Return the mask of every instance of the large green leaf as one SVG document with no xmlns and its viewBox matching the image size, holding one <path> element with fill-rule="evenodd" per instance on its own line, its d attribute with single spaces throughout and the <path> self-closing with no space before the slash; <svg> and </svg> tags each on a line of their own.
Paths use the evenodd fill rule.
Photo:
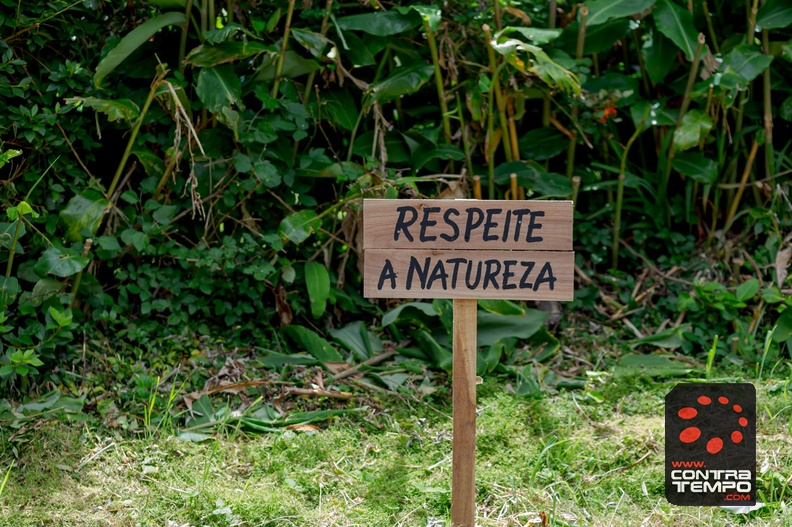
<svg viewBox="0 0 792 527">
<path fill-rule="evenodd" d="M 307 365 L 311 366 L 321 364 L 318 360 L 312 356 L 300 353 L 290 354 L 283 354 L 270 350 L 257 347 L 259 362 L 264 366 L 272 369 L 279 370 L 286 365 Z"/>
<path fill-rule="evenodd" d="M 388 156 L 388 163 L 395 164 L 405 163 L 411 160 L 411 154 L 403 134 L 393 133 L 385 135 L 385 145 Z M 369 130 L 358 137 L 355 141 L 353 148 L 353 154 L 363 157 L 370 157 L 372 152 L 372 147 L 376 139 L 374 130 Z"/>
<path fill-rule="evenodd" d="M 81 241 L 84 239 L 83 230 L 88 237 L 92 236 L 97 230 L 103 215 L 109 203 L 102 195 L 93 190 L 86 190 L 79 194 L 74 196 L 60 212 L 60 218 L 67 227 L 65 237 L 70 241 Z"/>
<path fill-rule="evenodd" d="M 549 85 L 560 88 L 564 91 L 576 94 L 580 93 L 580 86 L 577 77 L 570 71 L 551 58 L 541 47 L 518 40 L 514 38 L 500 37 L 502 38 L 491 40 L 490 45 L 496 52 L 504 56 L 508 63 L 522 73 L 533 73 Z M 521 56 L 520 52 L 527 54 L 527 60 Z"/>
<path fill-rule="evenodd" d="M 503 342 L 499 342 L 489 347 L 489 349 L 486 354 L 479 352 L 477 355 L 477 374 L 482 376 L 486 373 L 491 373 L 499 364 L 502 356 L 506 354 L 506 346 Z"/>
<path fill-rule="evenodd" d="M 602 52 L 610 48 L 614 43 L 622 38 L 628 32 L 630 25 L 630 20 L 625 18 L 619 18 L 588 28 L 587 27 L 584 43 L 584 55 Z M 567 26 L 556 44 L 560 49 L 573 56 L 576 52 L 579 23 L 576 21 Z"/>
<path fill-rule="evenodd" d="M 684 340 L 683 333 L 690 330 L 690 324 L 684 324 L 679 326 L 666 329 L 655 334 L 640 338 L 631 341 L 630 346 L 634 348 L 640 345 L 645 344 L 663 348 L 676 348 L 681 346 Z"/>
<path fill-rule="evenodd" d="M 639 101 L 630 107 L 630 111 L 633 122 L 636 128 L 640 126 L 646 128 L 657 126 L 662 127 L 675 125 L 677 116 L 677 111 L 667 109 L 664 105 L 665 101 Z"/>
<path fill-rule="evenodd" d="M 735 295 L 736 299 L 741 302 L 744 302 L 754 297 L 758 292 L 760 288 L 760 284 L 758 280 L 754 278 L 752 278 L 741 284 L 737 289 Z"/>
<path fill-rule="evenodd" d="M 499 32 L 494 35 L 496 40 L 502 35 L 507 35 L 515 32 L 530 40 L 532 44 L 539 45 L 547 44 L 558 38 L 562 34 L 563 30 L 559 29 L 554 29 L 527 27 L 510 27 L 505 27 Z"/>
<path fill-rule="evenodd" d="M 231 65 L 225 64 L 209 68 L 202 68 L 198 76 L 196 93 L 206 108 L 211 112 L 219 112 L 225 107 L 235 105 L 240 108 L 244 108 L 241 98 L 241 87 L 239 78 Z"/>
<path fill-rule="evenodd" d="M 417 310 L 427 316 L 432 317 L 436 317 L 438 314 L 431 303 L 423 302 L 407 302 L 409 303 L 404 303 L 391 310 L 384 315 L 382 319 L 382 326 L 385 327 L 391 324 L 400 318 L 402 313 L 407 308 Z"/>
<path fill-rule="evenodd" d="M 41 256 L 34 267 L 34 269 L 38 274 L 43 276 L 49 274 L 63 278 L 77 274 L 85 268 L 91 260 L 87 257 L 83 257 L 75 250 L 68 250 L 59 248 L 53 246 L 46 250 Z"/>
<path fill-rule="evenodd" d="M 297 171 L 300 176 L 310 177 L 329 178 L 335 179 L 339 181 L 349 181 L 356 180 L 365 174 L 365 168 L 355 162 L 343 162 L 329 164 L 316 170 L 308 168 Z"/>
<path fill-rule="evenodd" d="M 291 34 L 295 40 L 306 48 L 314 57 L 318 58 L 322 57 L 325 47 L 330 42 L 323 34 L 299 28 L 292 28 Z"/>
<path fill-rule="evenodd" d="M 541 328 L 548 315 L 547 312 L 534 309 L 525 309 L 524 316 L 511 316 L 481 311 L 477 315 L 478 322 L 477 331 L 477 346 L 482 347 L 490 346 L 504 339 L 512 337 L 523 339 L 529 338 Z"/>
<path fill-rule="evenodd" d="M 589 11 L 587 19 L 587 27 L 589 27 L 604 23 L 614 18 L 622 18 L 633 15 L 638 14 L 654 5 L 655 0 L 593 0 L 587 3 Z"/>
<path fill-rule="evenodd" d="M 643 355 L 630 353 L 624 355 L 615 369 L 616 375 L 646 375 L 650 377 L 677 377 L 686 375 L 694 370 L 689 365 L 678 360 L 671 356 L 655 355 Z"/>
<path fill-rule="evenodd" d="M 317 214 L 312 210 L 305 209 L 292 214 L 284 218 L 281 222 L 279 227 L 279 231 L 295 244 L 299 244 L 306 240 L 313 231 L 316 223 Z"/>
<path fill-rule="evenodd" d="M 693 21 L 693 17 L 690 12 L 676 4 L 671 0 L 658 0 L 654 10 L 654 17 L 655 23 L 660 32 L 662 33 L 681 49 L 689 61 L 693 61 L 697 44 L 698 33 L 695 28 Z M 672 60 L 669 56 L 667 60 Z"/>
<path fill-rule="evenodd" d="M 1 315 L 14 300 L 21 290 L 17 278 L 13 276 L 7 278 L 0 274 L 0 313 Z"/>
<path fill-rule="evenodd" d="M 521 316 L 525 314 L 525 308 L 509 300 L 499 300 L 483 299 L 478 301 L 478 307 L 486 311 L 502 315 L 515 316 Z"/>
<path fill-rule="evenodd" d="M 413 28 L 422 23 L 422 18 L 416 11 L 410 10 L 406 15 L 392 9 L 392 11 L 381 11 L 357 15 L 353 15 L 339 18 L 336 21 L 338 28 L 345 30 L 358 30 L 370 34 L 380 36 L 389 36 L 398 34 Z"/>
<path fill-rule="evenodd" d="M 17 223 L 22 221 L 18 219 L 9 223 L 0 223 L 0 248 L 10 250 L 12 241 L 16 232 L 17 238 L 15 252 L 19 254 L 24 254 L 24 250 L 19 240 L 22 239 L 26 231 L 25 224 L 23 221 L 19 226 L 19 230 L 17 233 Z"/>
<path fill-rule="evenodd" d="M 431 32 L 436 32 L 441 21 L 442 15 L 442 11 L 435 5 L 412 5 L 407 8 L 413 10 L 418 13 Z M 402 8 L 397 7 L 396 10 L 406 14 L 405 8 L 401 7 Z"/>
<path fill-rule="evenodd" d="M 652 28 L 649 39 L 645 41 L 642 47 L 641 52 L 644 58 L 645 67 L 648 75 L 651 81 L 656 84 L 661 83 L 674 66 L 674 61 L 669 59 L 675 52 L 674 43 L 655 28 Z"/>
<path fill-rule="evenodd" d="M 525 187 L 543 197 L 565 197 L 572 194 L 572 187 L 569 179 L 562 175 L 558 174 L 545 172 L 543 167 L 536 162 L 516 161 L 499 165 L 495 170 L 494 174 L 496 183 L 508 186 L 511 174 L 516 174 L 518 184 Z"/>
<path fill-rule="evenodd" d="M 452 353 L 438 342 L 428 331 L 422 329 L 412 332 L 413 337 L 421 348 L 431 360 L 434 366 L 438 367 L 448 372 L 452 370 L 453 358 Z"/>
<path fill-rule="evenodd" d="M 327 301 L 330 293 L 330 283 L 328 271 L 325 266 L 317 262 L 309 262 L 305 264 L 305 277 L 312 317 L 317 318 L 321 317 L 325 310 Z"/>
<path fill-rule="evenodd" d="M 347 325 L 340 329 L 335 330 L 331 329 L 330 332 L 335 340 L 351 351 L 360 360 L 364 361 L 372 357 L 376 353 L 382 352 L 384 348 L 380 339 L 370 333 L 366 327 L 363 321 L 358 320 Z"/>
<path fill-rule="evenodd" d="M 296 52 L 292 50 L 287 50 L 284 57 L 283 66 L 281 72 L 281 78 L 286 78 L 293 79 L 308 74 L 321 68 L 320 64 L 313 60 L 304 58 Z M 264 59 L 254 79 L 255 82 L 272 81 L 275 77 L 277 60 L 278 54 L 273 54 Z"/>
<path fill-rule="evenodd" d="M 306 351 L 317 359 L 324 363 L 329 362 L 343 362 L 343 358 L 337 350 L 325 339 L 310 329 L 302 326 L 293 325 L 284 327 L 281 331 L 293 340 L 298 346 Z"/>
<path fill-rule="evenodd" d="M 221 64 L 233 62 L 242 59 L 252 57 L 264 52 L 275 52 L 276 48 L 254 41 L 230 41 L 212 45 L 207 44 L 199 46 L 193 49 L 185 58 L 185 62 L 194 66 L 206 68 L 212 67 Z"/>
<path fill-rule="evenodd" d="M 20 150 L 11 149 L 3 151 L 0 151 L 0 169 L 13 158 L 18 156 L 22 153 Z"/>
<path fill-rule="evenodd" d="M 352 130 L 356 124 L 359 111 L 358 110 L 354 99 L 347 89 L 321 92 L 320 103 L 321 111 L 320 115 L 336 125 L 348 131 Z"/>
<path fill-rule="evenodd" d="M 771 53 L 775 56 L 779 56 L 783 58 L 788 62 L 792 62 L 792 39 L 785 42 L 770 42 L 770 49 Z"/>
<path fill-rule="evenodd" d="M 120 41 L 98 64 L 94 77 L 94 86 L 100 87 L 103 79 L 109 74 L 132 53 L 161 29 L 170 25 L 184 25 L 186 21 L 184 13 L 173 11 L 160 14 L 143 23 L 123 37 Z"/>
<path fill-rule="evenodd" d="M 772 334 L 772 339 L 776 342 L 782 342 L 786 341 L 792 337 L 792 306 L 788 306 L 780 316 L 777 321 Z"/>
<path fill-rule="evenodd" d="M 33 305 L 40 305 L 43 300 L 54 295 L 63 289 L 63 282 L 48 277 L 47 278 L 43 278 L 37 281 L 33 288 L 33 290 L 29 300 Z"/>
<path fill-rule="evenodd" d="M 725 72 L 730 69 L 747 81 L 753 80 L 767 68 L 773 60 L 774 56 L 763 54 L 757 46 L 747 45 L 740 45 L 731 50 L 724 58 L 719 70 Z"/>
<path fill-rule="evenodd" d="M 522 157 L 529 160 L 540 161 L 549 159 L 565 151 L 569 144 L 569 139 L 554 128 L 544 127 L 546 128 L 537 128 L 522 135 L 519 141 L 519 149 Z"/>
<path fill-rule="evenodd" d="M 348 48 L 343 51 L 344 58 L 350 62 L 353 68 L 357 68 L 376 64 L 375 54 L 378 51 L 379 43 L 373 41 L 385 39 L 387 37 L 377 37 L 370 35 L 363 35 L 363 38 L 359 37 L 354 33 L 350 32 L 345 35 L 345 43 Z"/>
<path fill-rule="evenodd" d="M 253 173 L 267 188 L 274 188 L 281 184 L 282 178 L 281 174 L 277 167 L 267 160 L 262 159 L 255 162 L 252 167 Z"/>
<path fill-rule="evenodd" d="M 706 136 L 713 125 L 712 120 L 709 115 L 699 110 L 692 110 L 684 115 L 681 125 L 674 131 L 673 141 L 677 148 L 681 152 L 697 145 Z"/>
<path fill-rule="evenodd" d="M 611 71 L 595 77 L 589 77 L 583 85 L 583 89 L 590 93 L 605 93 L 614 94 L 618 99 L 618 107 L 623 108 L 630 106 L 639 99 L 640 95 L 639 83 L 638 79 L 631 75 L 630 76 Z"/>
<path fill-rule="evenodd" d="M 788 96 L 782 103 L 779 109 L 779 116 L 783 119 L 787 121 L 792 121 L 792 96 Z"/>
<path fill-rule="evenodd" d="M 460 160 L 464 159 L 464 154 L 460 148 L 454 145 L 448 144 L 442 144 L 436 145 L 428 142 L 419 146 L 412 155 L 411 166 L 413 172 L 416 172 L 433 159 L 454 160 Z"/>
<path fill-rule="evenodd" d="M 241 33 L 254 40 L 259 40 L 256 35 L 239 24 L 235 23 L 228 23 L 221 28 L 204 32 L 205 43 L 210 44 L 219 44 L 231 40 L 236 34 Z"/>
<path fill-rule="evenodd" d="M 109 121 L 114 121 L 125 120 L 130 122 L 135 120 L 139 115 L 139 108 L 131 99 L 117 99 L 113 100 L 101 99 L 93 97 L 72 97 L 65 99 L 65 103 L 70 103 L 81 104 L 86 107 L 92 108 L 107 115 Z"/>
<path fill-rule="evenodd" d="M 160 178 L 164 172 L 165 168 L 165 165 L 161 157 L 145 147 L 139 147 L 134 149 L 131 153 L 136 156 L 147 174 L 152 177 Z"/>
<path fill-rule="evenodd" d="M 416 92 L 424 83 L 430 79 L 433 73 L 433 67 L 429 64 L 418 62 L 409 66 L 398 68 L 386 78 L 369 86 L 375 102 L 386 102 Z"/>
<path fill-rule="evenodd" d="M 718 176 L 718 166 L 717 162 L 707 158 L 702 154 L 697 152 L 683 152 L 676 155 L 672 163 L 673 168 L 682 174 L 704 184 L 714 184 Z"/>
<path fill-rule="evenodd" d="M 769 29 L 784 28 L 792 24 L 792 3 L 788 0 L 768 0 L 757 13 L 756 25 L 764 29 Z"/>
</svg>

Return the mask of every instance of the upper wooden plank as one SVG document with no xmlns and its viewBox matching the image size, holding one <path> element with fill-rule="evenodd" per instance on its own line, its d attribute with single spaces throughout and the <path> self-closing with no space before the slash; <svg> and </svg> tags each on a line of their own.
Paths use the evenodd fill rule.
<svg viewBox="0 0 792 527">
<path fill-rule="evenodd" d="M 364 199 L 364 249 L 455 249 L 478 250 L 542 250 L 563 251 L 572 250 L 573 201 L 531 200 L 517 201 L 495 200 L 404 200 Z"/>
</svg>

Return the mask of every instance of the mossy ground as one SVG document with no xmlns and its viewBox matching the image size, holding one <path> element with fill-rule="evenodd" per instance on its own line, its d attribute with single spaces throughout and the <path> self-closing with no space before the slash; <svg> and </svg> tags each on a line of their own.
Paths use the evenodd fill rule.
<svg viewBox="0 0 792 527">
<path fill-rule="evenodd" d="M 162 431 L 145 438 L 112 437 L 90 425 L 49 421 L 13 437 L 8 429 L 0 433 L 2 467 L 15 460 L 0 500 L 0 527 L 64 526 L 161 527 L 236 526 L 407 526 L 436 527 L 450 525 L 451 437 L 451 407 L 381 393 L 378 400 L 385 410 L 334 421 L 318 433 L 291 431 L 250 437 L 233 431 L 221 431 L 217 439 L 198 443 L 184 442 Z M 540 513 L 548 515 L 550 525 L 618 526 L 737 525 L 791 525 L 792 438 L 790 427 L 792 395 L 782 381 L 765 381 L 759 388 L 758 454 L 760 499 L 768 505 L 747 515 L 734 515 L 719 508 L 671 506 L 664 498 L 663 453 L 663 398 L 671 384 L 646 383 L 636 392 L 634 380 L 611 380 L 600 387 L 597 398 L 587 397 L 585 391 L 565 392 L 532 401 L 517 396 L 492 379 L 479 388 L 477 454 L 478 526 L 541 526 Z"/>
</svg>

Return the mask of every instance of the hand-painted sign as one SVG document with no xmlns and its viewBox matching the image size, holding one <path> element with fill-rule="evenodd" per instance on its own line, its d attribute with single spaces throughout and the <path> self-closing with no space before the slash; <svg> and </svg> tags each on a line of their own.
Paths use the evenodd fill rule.
<svg viewBox="0 0 792 527">
<path fill-rule="evenodd" d="M 483 298 L 537 300 L 573 300 L 574 254 L 572 250 L 572 201 L 424 200 L 364 200 L 364 296 L 371 298 Z"/>
</svg>

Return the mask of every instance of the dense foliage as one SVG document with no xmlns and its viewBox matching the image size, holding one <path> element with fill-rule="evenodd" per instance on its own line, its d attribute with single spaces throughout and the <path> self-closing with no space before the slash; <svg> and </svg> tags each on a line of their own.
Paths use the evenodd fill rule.
<svg viewBox="0 0 792 527">
<path fill-rule="evenodd" d="M 74 368 L 85 370 L 86 352 L 122 378 L 124 355 L 145 359 L 151 369 L 189 357 L 193 332 L 252 348 L 269 369 L 305 363 L 362 362 L 397 344 L 400 372 L 449 368 L 449 302 L 415 303 L 395 308 L 361 298 L 361 198 L 418 196 L 575 199 L 579 290 L 562 327 L 589 322 L 634 328 L 632 346 L 655 345 L 701 357 L 711 350 L 742 364 L 764 363 L 789 351 L 792 326 L 789 268 L 792 215 L 788 181 L 792 165 L 792 7 L 785 1 L 594 0 L 585 4 L 513 0 L 497 3 L 351 4 L 256 0 L 34 1 L 1 0 L 0 129 L 4 222 L 0 224 L 0 328 L 0 377 L 3 387 L 29 390 L 29 378 L 76 391 Z M 543 381 L 532 364 L 563 356 L 558 340 L 542 328 L 547 312 L 505 302 L 481 303 L 480 370 L 517 374 L 518 390 L 532 394 Z M 181 338 L 182 357 L 162 354 L 164 334 Z M 406 376 L 392 372 L 375 377 L 386 387 L 397 388 Z M 107 353 L 94 343 L 105 337 L 119 348 Z"/>
</svg>

